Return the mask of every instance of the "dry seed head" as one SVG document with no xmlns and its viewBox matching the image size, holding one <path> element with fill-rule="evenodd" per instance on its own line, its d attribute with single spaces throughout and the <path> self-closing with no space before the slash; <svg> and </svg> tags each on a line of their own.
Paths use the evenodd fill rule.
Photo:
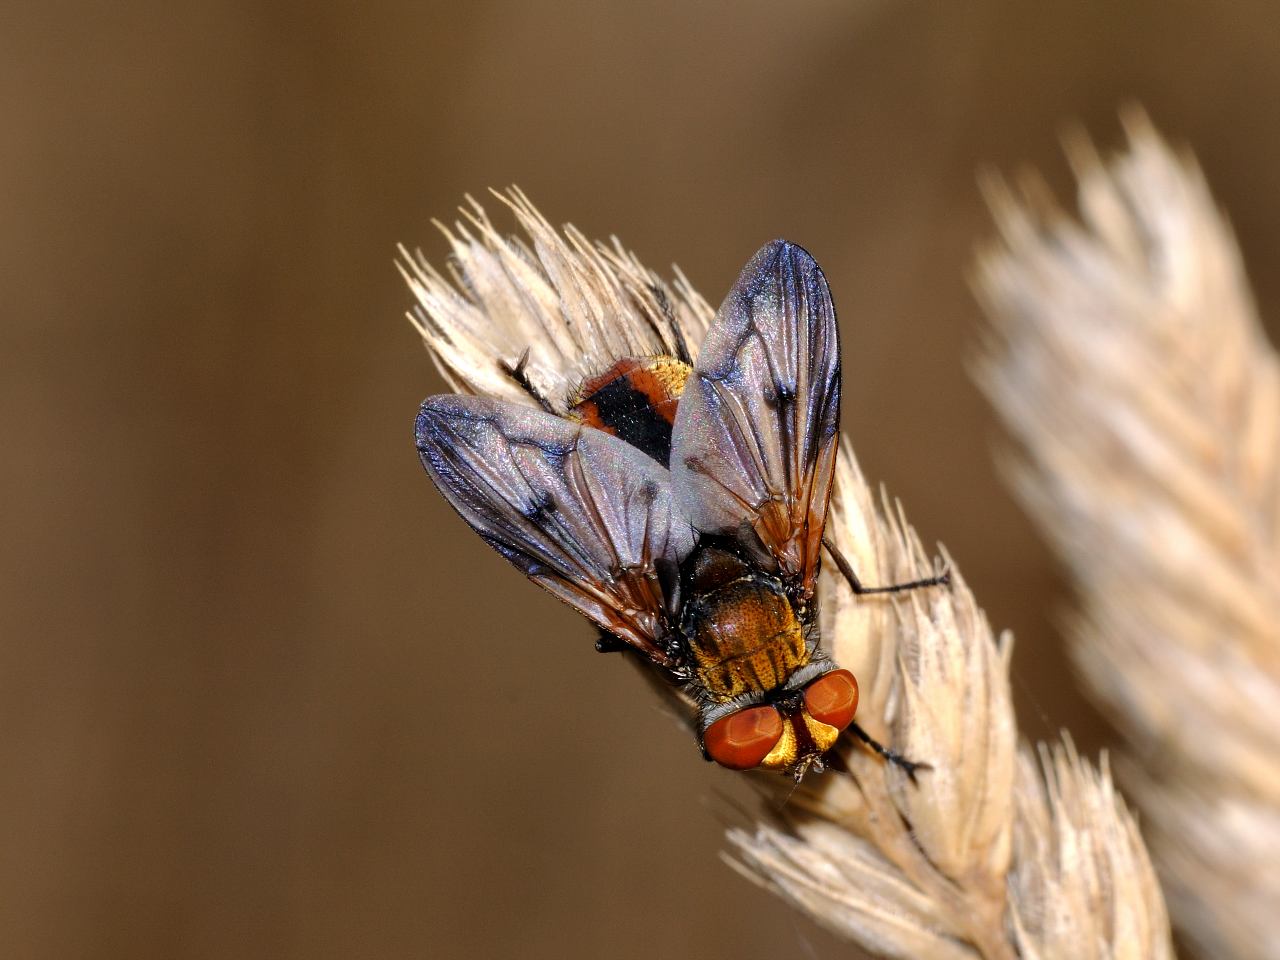
<svg viewBox="0 0 1280 960">
<path fill-rule="evenodd" d="M 1280 364 L 1261 331 L 1233 236 L 1193 161 L 1170 150 L 1136 110 L 1126 118 L 1130 148 L 1104 164 L 1082 136 L 1069 143 L 1079 186 L 1080 222 L 1052 208 L 1039 189 L 1018 193 L 993 180 L 989 193 L 1001 239 L 981 256 L 975 281 L 992 323 L 979 378 L 1021 448 L 1008 467 L 1014 486 L 1075 577 L 1081 607 L 1068 623 L 1075 661 L 1130 745 L 1116 768 L 1139 804 L 1179 925 L 1210 957 L 1280 957 L 1280 738 L 1280 381 Z"/>
<path fill-rule="evenodd" d="M 584 379 L 605 369 L 618 357 L 677 353 L 677 345 L 669 334 L 672 317 L 686 333 L 690 349 L 696 349 L 714 311 L 679 277 L 673 287 L 645 269 L 616 240 L 612 247 L 591 244 L 571 226 L 559 235 L 521 192 L 513 188 L 507 195 L 495 194 L 511 209 L 528 240 L 499 234 L 479 204 L 472 199 L 453 228 L 437 224 L 452 249 L 446 273 L 433 266 L 420 252 L 413 256 L 402 247 L 398 266 L 418 302 L 409 315 L 442 375 L 455 390 L 527 404 L 533 401 L 503 369 L 502 364 L 516 364 L 528 349 L 527 375 L 537 389 L 561 402 Z"/>
<path fill-rule="evenodd" d="M 1011 639 L 996 640 L 968 587 L 952 565 L 953 587 L 858 600 L 830 569 L 821 575 L 819 619 L 827 648 L 839 663 L 857 672 L 863 691 L 858 720 L 873 736 L 933 768 L 920 771 L 918 785 L 847 737 L 840 749 L 850 772 L 809 776 L 777 814 L 762 814 L 754 830 L 730 830 L 734 866 L 833 930 L 886 957 L 1013 958 L 1018 944 L 1036 944 L 1042 927 L 1026 919 L 1047 916 L 1049 891 L 1088 899 L 1069 874 L 1052 884 L 1032 882 L 1018 851 L 1057 851 L 1055 830 L 1067 810 L 1082 841 L 1075 846 L 1093 874 L 1112 870 L 1119 892 L 1143 891 L 1125 905 L 1145 923 L 1155 957 L 1168 935 L 1130 818 L 1107 789 L 1096 803 L 1035 807 L 1039 782 L 1020 773 L 1008 680 Z M 453 251 L 449 278 L 420 255 L 400 266 L 419 303 L 410 317 L 447 380 L 460 390 L 531 404 L 501 367 L 529 351 L 529 378 L 558 405 L 583 377 L 600 372 L 620 356 L 674 351 L 662 321 L 668 307 L 695 352 L 714 313 L 681 276 L 669 286 L 620 247 L 592 246 L 570 227 L 559 235 L 519 192 L 503 196 L 529 240 L 499 235 L 477 203 L 463 212 L 466 222 L 444 230 Z M 873 496 L 847 442 L 842 444 L 827 532 L 869 585 L 926 577 L 936 570 L 897 506 Z M 785 795 L 793 786 L 775 775 L 755 778 L 762 790 Z M 1096 956 L 1125 956 L 1107 927 Z M 1075 760 L 1071 772 L 1089 782 L 1086 764 Z M 1080 918 L 1083 932 L 1095 937 L 1095 918 Z"/>
<path fill-rule="evenodd" d="M 1021 957 L 1030 960 L 1159 960 L 1172 957 L 1164 904 L 1137 828 L 1114 790 L 1105 759 L 1099 771 L 1082 762 L 1069 740 L 1052 748 L 1040 745 L 1039 762 L 1025 749 L 1019 759 L 1018 815 L 1014 841 L 1016 868 L 1009 874 L 1011 921 Z"/>
</svg>

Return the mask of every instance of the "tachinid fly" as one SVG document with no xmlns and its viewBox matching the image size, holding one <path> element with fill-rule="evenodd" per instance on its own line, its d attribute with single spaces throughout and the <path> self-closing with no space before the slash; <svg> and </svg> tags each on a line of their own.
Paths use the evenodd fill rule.
<svg viewBox="0 0 1280 960">
<path fill-rule="evenodd" d="M 827 282 L 812 256 L 794 244 L 776 240 L 762 248 L 745 267 L 711 325 L 695 363 L 671 357 L 623 358 L 570 397 L 563 418 L 511 368 L 544 410 L 486 398 L 446 395 L 425 400 L 417 420 L 417 443 L 423 464 L 443 495 L 482 537 L 533 580 L 584 614 L 603 631 L 599 649 L 633 650 L 689 693 L 698 706 L 697 727 L 704 755 L 731 769 L 776 769 L 800 778 L 808 770 L 822 768 L 843 729 L 850 728 L 878 752 L 913 772 L 915 765 L 875 743 L 853 721 L 859 697 L 855 676 L 832 663 L 819 646 L 815 590 L 824 545 L 857 593 L 895 591 L 945 582 L 945 577 L 880 588 L 864 588 L 823 534 L 838 444 L 840 376 L 838 329 Z"/>
</svg>

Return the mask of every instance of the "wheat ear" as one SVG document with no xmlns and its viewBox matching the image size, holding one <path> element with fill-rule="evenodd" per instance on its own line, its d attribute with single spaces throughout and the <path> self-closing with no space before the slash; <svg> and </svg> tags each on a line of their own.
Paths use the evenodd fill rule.
<svg viewBox="0 0 1280 960">
<path fill-rule="evenodd" d="M 915 782 L 852 739 L 840 747 L 847 770 L 808 777 L 794 794 L 751 827 L 730 830 L 731 863 L 831 929 L 885 956 L 908 958 L 1158 958 L 1171 956 L 1164 907 L 1143 846 L 1105 771 L 1094 771 L 1066 745 L 1019 753 L 1007 678 L 1012 639 L 997 640 L 955 566 L 952 586 L 887 598 L 856 597 L 829 569 L 822 574 L 820 618 L 824 641 L 837 661 L 855 671 L 863 687 L 859 719 L 871 734 L 912 759 L 928 762 Z M 619 356 L 672 352 L 667 331 L 672 317 L 695 349 L 714 313 L 681 276 L 671 287 L 618 244 L 592 245 L 571 227 L 558 234 L 520 192 L 503 195 L 528 240 L 504 238 L 474 201 L 464 210 L 464 221 L 444 231 L 453 253 L 446 272 L 405 253 L 402 270 L 418 302 L 410 316 L 444 375 L 456 389 L 533 403 L 503 369 L 528 352 L 525 373 L 555 405 L 585 376 L 600 372 Z M 876 501 L 844 442 L 827 532 L 868 584 L 926 577 L 934 568 L 898 508 Z M 757 780 L 763 790 L 786 794 L 793 786 L 777 776 Z"/>
<path fill-rule="evenodd" d="M 976 280 L 993 327 L 979 377 L 1021 449 L 1008 470 L 1016 489 L 1070 570 L 1081 601 L 1068 626 L 1074 657 L 1089 686 L 1128 741 L 1118 771 L 1140 807 L 1178 926 L 1208 957 L 1280 958 L 1280 600 L 1280 367 L 1258 321 L 1234 238 L 1191 157 L 1171 151 L 1140 112 L 1127 115 L 1128 151 L 1106 164 L 1080 135 L 1068 141 L 1079 182 L 1080 223 L 1058 211 L 1034 179 L 1017 192 L 995 179 L 988 190 L 1001 239 L 980 256 Z"/>
</svg>

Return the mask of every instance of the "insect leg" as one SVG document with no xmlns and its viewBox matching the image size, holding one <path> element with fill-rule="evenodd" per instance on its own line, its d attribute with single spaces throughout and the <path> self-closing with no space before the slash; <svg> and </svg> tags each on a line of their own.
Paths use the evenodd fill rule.
<svg viewBox="0 0 1280 960">
<path fill-rule="evenodd" d="M 863 585 L 847 560 L 830 539 L 824 536 L 821 542 L 831 556 L 840 572 L 856 595 L 901 592 L 909 590 L 942 585 L 949 585 L 951 581 L 949 569 L 936 576 L 902 583 L 883 586 L 869 587 Z"/>
<path fill-rule="evenodd" d="M 926 762 L 910 761 L 895 751 L 882 745 L 872 737 L 855 721 L 849 725 L 849 729 L 872 750 L 887 761 L 901 768 L 906 774 L 913 784 L 917 784 L 916 770 L 931 770 L 932 766 Z"/>
<path fill-rule="evenodd" d="M 537 402 L 544 412 L 555 415 L 559 415 L 544 394 L 534 386 L 527 373 L 530 351 L 527 347 L 514 365 L 502 360 L 500 364 L 504 372 L 519 386 Z"/>
<path fill-rule="evenodd" d="M 628 645 L 623 641 L 613 634 L 601 628 L 595 644 L 596 651 L 600 653 L 615 653 L 624 651 Z"/>
</svg>

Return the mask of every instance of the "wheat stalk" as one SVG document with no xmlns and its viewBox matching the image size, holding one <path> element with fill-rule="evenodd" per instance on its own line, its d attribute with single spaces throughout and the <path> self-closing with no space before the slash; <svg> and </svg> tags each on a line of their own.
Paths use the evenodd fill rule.
<svg viewBox="0 0 1280 960">
<path fill-rule="evenodd" d="M 1056 210 L 1034 179 L 1018 194 L 997 180 L 989 188 L 1001 240 L 980 257 L 976 283 L 994 327 L 979 376 L 1022 450 L 1010 469 L 1017 490 L 1072 572 L 1081 604 L 1069 627 L 1075 659 L 1088 683 L 1129 742 L 1119 770 L 1145 815 L 1146 827 L 1180 927 L 1209 957 L 1280 958 L 1280 563 L 1280 366 L 1258 323 L 1236 244 L 1192 159 L 1173 153 L 1137 111 L 1126 117 L 1130 149 L 1109 165 L 1101 162 L 1082 135 L 1069 141 L 1079 181 L 1080 224 Z"/>
<path fill-rule="evenodd" d="M 773 802 L 753 827 L 729 830 L 733 865 L 828 927 L 883 956 L 909 958 L 1138 958 L 1171 956 L 1164 907 L 1140 839 L 1106 772 L 1093 770 L 1066 745 L 1019 754 L 1007 679 L 1012 638 L 997 640 L 954 564 L 952 587 L 885 599 L 856 598 L 830 571 L 822 573 L 820 618 L 824 641 L 838 662 L 856 672 L 863 688 L 859 719 L 872 735 L 931 766 L 916 784 L 851 741 L 841 747 L 849 773 L 810 776 L 785 804 Z M 661 317 L 672 310 L 691 346 L 697 346 L 714 313 L 680 276 L 672 288 L 619 245 L 592 245 L 570 227 L 559 235 L 520 192 L 504 196 L 528 240 L 505 239 L 473 200 L 464 211 L 464 222 L 443 230 L 453 251 L 447 277 L 422 257 L 405 254 L 401 269 L 418 302 L 410 316 L 443 374 L 456 389 L 531 404 L 502 369 L 529 350 L 528 373 L 543 393 L 560 402 L 583 376 L 598 373 L 619 356 L 670 352 Z M 846 441 L 842 449 L 827 531 L 867 582 L 892 582 L 929 575 L 932 563 L 898 508 L 874 498 Z M 793 786 L 777 776 L 757 779 L 760 789 L 782 795 Z"/>
</svg>

